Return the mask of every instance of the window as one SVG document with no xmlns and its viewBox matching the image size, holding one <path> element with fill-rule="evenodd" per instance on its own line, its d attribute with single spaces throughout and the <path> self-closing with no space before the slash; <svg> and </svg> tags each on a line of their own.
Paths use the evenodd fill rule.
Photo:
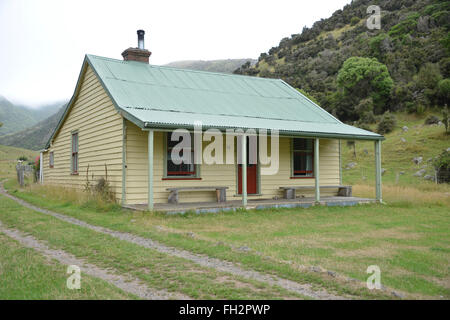
<svg viewBox="0 0 450 320">
<path fill-rule="evenodd" d="M 76 133 L 72 133 L 72 152 L 71 163 L 72 169 L 71 167 L 72 174 L 78 174 L 78 132 L 74 132 Z"/>
<path fill-rule="evenodd" d="M 166 144 L 167 148 L 166 157 L 166 178 L 177 177 L 184 177 L 188 178 L 191 177 L 195 178 L 197 175 L 196 165 L 194 163 L 194 153 L 193 142 L 194 144 L 192 133 L 191 136 L 191 147 L 180 151 L 180 157 L 184 157 L 183 152 L 189 149 L 191 162 L 187 163 L 175 164 L 172 160 L 171 153 L 175 146 L 180 143 L 181 139 L 177 141 L 172 141 L 171 138 L 172 134 L 167 132 L 166 139 Z"/>
<path fill-rule="evenodd" d="M 313 163 L 314 155 L 314 141 L 311 139 L 294 138 L 292 141 L 292 177 L 313 177 L 314 175 Z"/>
<path fill-rule="evenodd" d="M 49 167 L 52 168 L 54 167 L 54 155 L 53 151 L 49 153 Z"/>
</svg>

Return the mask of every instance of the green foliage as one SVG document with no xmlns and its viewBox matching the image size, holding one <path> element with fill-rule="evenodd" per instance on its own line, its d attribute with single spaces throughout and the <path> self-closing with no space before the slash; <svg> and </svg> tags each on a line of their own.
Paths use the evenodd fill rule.
<svg viewBox="0 0 450 320">
<path fill-rule="evenodd" d="M 360 19 L 359 18 L 355 16 L 356 17 L 352 17 L 351 21 L 350 19 L 350 24 L 353 26 L 359 23 Z"/>
<path fill-rule="evenodd" d="M 450 79 L 448 78 L 440 81 L 439 81 L 438 85 L 438 89 L 440 98 L 444 101 L 450 101 Z"/>
<path fill-rule="evenodd" d="M 450 123 L 450 119 L 449 110 L 447 105 L 446 104 L 442 112 L 442 117 L 443 115 L 442 121 L 445 127 L 445 131 L 447 134 L 449 129 Z"/>
<path fill-rule="evenodd" d="M 262 53 L 257 64 L 239 72 L 243 74 L 275 78 L 281 78 L 296 88 L 301 88 L 317 99 L 320 106 L 344 121 L 350 122 L 359 121 L 367 110 L 357 107 L 363 99 L 372 98 L 374 105 L 374 114 L 381 114 L 388 110 L 392 112 L 407 111 L 413 113 L 424 113 L 429 108 L 445 104 L 437 85 L 443 79 L 450 77 L 450 1 L 424 0 L 420 1 L 406 0 L 381 0 L 376 3 L 383 9 L 381 30 L 368 31 L 364 23 L 356 23 L 355 17 L 364 19 L 367 6 L 367 1 L 353 1 L 327 19 L 319 20 L 310 28 L 304 28 L 301 33 L 283 39 L 278 47 L 271 48 L 269 52 Z M 338 88 L 338 74 L 345 61 L 352 57 L 375 58 L 389 70 L 389 75 L 394 82 L 390 94 L 377 96 L 378 90 L 370 94 L 361 94 L 356 90 L 351 95 Z M 433 65 L 430 70 L 425 70 L 428 65 Z M 365 81 L 366 88 L 371 84 Z M 440 76 L 435 70 L 439 68 Z M 423 69 L 420 76 L 417 74 Z"/>
<path fill-rule="evenodd" d="M 375 58 L 351 57 L 345 61 L 337 76 L 337 82 L 338 86 L 344 89 L 344 94 L 353 98 L 358 97 L 363 100 L 366 97 L 371 97 L 375 110 L 381 111 L 385 102 L 387 101 L 393 86 L 393 81 L 389 74 L 387 67 Z M 364 112 L 371 111 L 366 109 Z M 364 104 L 369 106 L 369 103 Z"/>
<path fill-rule="evenodd" d="M 302 89 L 297 89 L 299 92 L 305 96 L 310 100 L 317 104 L 319 104 L 317 100 L 312 96 L 304 90 Z"/>
<path fill-rule="evenodd" d="M 434 159 L 433 164 L 433 165 L 437 171 L 439 169 L 444 169 L 449 170 L 450 168 L 450 152 L 446 150 L 445 150 L 436 158 Z"/>
<path fill-rule="evenodd" d="M 419 73 L 417 74 L 416 81 L 420 89 L 433 89 L 437 87 L 437 85 L 442 78 L 439 68 L 436 64 L 431 63 L 427 63 L 421 67 Z"/>
<path fill-rule="evenodd" d="M 18 158 L 17 160 L 26 162 L 27 160 L 28 162 L 28 158 L 25 156 L 23 155 L 19 157 Z"/>
<path fill-rule="evenodd" d="M 419 13 L 414 13 L 408 16 L 408 17 L 392 27 L 388 32 L 389 36 L 394 37 L 399 37 L 404 36 L 410 33 L 415 29 L 417 25 L 417 21 L 420 15 Z"/>
<path fill-rule="evenodd" d="M 383 135 L 389 133 L 393 131 L 396 125 L 397 121 L 395 115 L 392 114 L 388 112 L 386 112 L 383 116 L 381 120 L 378 125 L 377 130 L 378 133 Z"/>
<path fill-rule="evenodd" d="M 379 56 L 380 56 L 381 52 L 380 47 L 381 43 L 389 36 L 385 33 L 380 33 L 379 35 L 372 37 L 369 41 L 369 45 L 371 50 L 374 55 Z"/>
</svg>

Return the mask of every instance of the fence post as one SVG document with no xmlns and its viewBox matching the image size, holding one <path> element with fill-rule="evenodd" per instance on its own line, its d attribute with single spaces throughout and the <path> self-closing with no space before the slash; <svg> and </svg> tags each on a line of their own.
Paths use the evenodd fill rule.
<svg viewBox="0 0 450 320">
<path fill-rule="evenodd" d="M 18 180 L 19 185 L 22 187 L 24 186 L 24 166 L 20 163 L 19 162 L 16 166 L 16 168 Z"/>
</svg>

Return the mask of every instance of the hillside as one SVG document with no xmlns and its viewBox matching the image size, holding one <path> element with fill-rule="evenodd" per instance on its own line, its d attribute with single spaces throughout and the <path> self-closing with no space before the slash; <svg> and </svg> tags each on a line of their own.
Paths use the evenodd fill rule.
<svg viewBox="0 0 450 320">
<path fill-rule="evenodd" d="M 225 59 L 223 60 L 211 60 L 207 61 L 201 60 L 193 60 L 177 61 L 164 65 L 167 66 L 186 69 L 215 72 L 231 73 L 238 68 L 250 60 L 250 65 L 256 64 L 256 60 L 252 59 Z"/>
<path fill-rule="evenodd" d="M 0 144 L 9 146 L 13 146 L 33 150 L 39 150 L 45 147 L 45 145 L 47 142 L 54 129 L 57 125 L 60 119 L 65 108 L 60 106 L 59 107 L 59 111 L 51 116 L 24 130 L 10 134 L 2 136 L 0 136 Z"/>
<path fill-rule="evenodd" d="M 37 152 L 20 148 L 12 147 L 8 146 L 4 146 L 0 144 L 0 177 L 4 178 L 5 177 L 15 177 L 15 167 L 18 158 L 24 156 L 30 161 L 34 161 L 35 157 L 39 155 Z"/>
<path fill-rule="evenodd" d="M 428 175 L 434 177 L 434 168 L 431 161 L 443 151 L 450 148 L 450 142 L 449 135 L 445 134 L 445 127 L 441 124 L 426 125 L 425 121 L 428 116 L 403 113 L 396 113 L 397 123 L 393 131 L 385 135 L 386 139 L 382 144 L 382 151 L 383 185 L 393 185 L 405 187 L 429 188 L 436 184 L 431 180 L 424 179 Z M 343 178 L 345 184 L 356 185 L 374 185 L 375 174 L 374 159 L 374 147 L 373 142 L 357 141 L 354 147 L 342 140 L 342 156 Z M 421 157 L 420 163 L 416 164 L 412 159 Z M 376 131 L 376 125 L 372 125 L 369 129 Z M 423 169 L 417 176 L 414 174 Z"/>
<path fill-rule="evenodd" d="M 272 48 L 266 53 L 261 54 L 255 66 L 243 66 L 234 73 L 283 79 L 295 87 L 303 90 L 313 97 L 325 109 L 347 122 L 372 123 L 375 116 L 389 110 L 393 112 L 405 110 L 411 113 L 422 113 L 429 108 L 437 107 L 439 111 L 450 99 L 450 37 L 450 2 L 433 0 L 357 0 L 337 11 L 329 18 L 318 21 L 310 28 L 304 28 L 302 32 L 282 39 L 278 46 Z M 369 30 L 366 25 L 368 15 L 366 11 L 369 5 L 379 5 L 381 9 L 381 30 Z M 362 57 L 352 60 L 347 60 L 352 57 Z"/>
<path fill-rule="evenodd" d="M 32 126 L 56 113 L 63 104 L 59 102 L 41 106 L 38 108 L 32 108 L 25 106 L 14 104 L 1 95 L 0 98 L 0 122 L 4 124 L 0 128 L 0 136 L 20 131 L 31 127 Z"/>
</svg>

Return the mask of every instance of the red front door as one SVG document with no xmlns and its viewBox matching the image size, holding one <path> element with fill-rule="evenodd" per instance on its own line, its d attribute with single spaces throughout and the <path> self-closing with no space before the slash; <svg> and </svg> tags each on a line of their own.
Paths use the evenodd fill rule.
<svg viewBox="0 0 450 320">
<path fill-rule="evenodd" d="M 250 158 L 257 159 L 257 148 L 250 148 L 250 140 L 247 136 L 247 150 L 246 148 L 247 155 L 247 159 L 246 164 L 247 162 L 247 194 L 257 194 L 258 190 L 257 185 L 257 164 L 250 164 Z M 242 194 L 242 166 L 240 163 L 238 166 L 238 194 Z M 252 158 L 249 154 L 250 151 L 254 153 Z M 255 143 L 255 141 L 252 142 Z"/>
<path fill-rule="evenodd" d="M 256 194 L 257 192 L 257 165 L 255 164 L 248 164 L 247 167 L 247 194 Z M 242 194 L 242 165 L 238 165 L 238 194 Z"/>
</svg>

